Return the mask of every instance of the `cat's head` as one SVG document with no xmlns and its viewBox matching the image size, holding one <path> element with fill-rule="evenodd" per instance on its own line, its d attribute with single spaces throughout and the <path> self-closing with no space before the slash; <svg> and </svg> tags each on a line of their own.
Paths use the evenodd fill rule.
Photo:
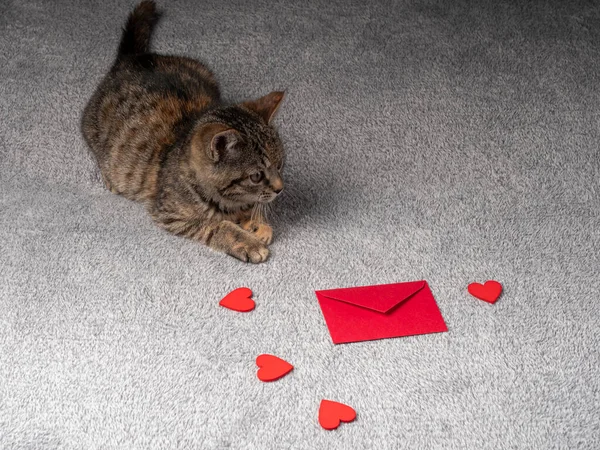
<svg viewBox="0 0 600 450">
<path fill-rule="evenodd" d="M 227 207 L 240 207 L 257 203 L 269 203 L 283 190 L 284 185 L 281 173 L 284 161 L 283 147 L 278 134 L 271 122 L 284 96 L 284 92 L 273 92 L 256 100 L 234 105 L 217 108 L 204 115 L 194 132 L 191 143 L 191 165 L 204 192 L 214 200 Z"/>
</svg>

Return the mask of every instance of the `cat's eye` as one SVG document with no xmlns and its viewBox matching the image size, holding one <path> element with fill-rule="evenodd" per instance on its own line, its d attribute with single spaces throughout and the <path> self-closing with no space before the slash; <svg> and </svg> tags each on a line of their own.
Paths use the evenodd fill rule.
<svg viewBox="0 0 600 450">
<path fill-rule="evenodd" d="M 256 184 L 262 181 L 264 177 L 264 176 L 263 172 L 256 172 L 251 175 L 250 176 L 251 183 L 252 182 Z"/>
</svg>

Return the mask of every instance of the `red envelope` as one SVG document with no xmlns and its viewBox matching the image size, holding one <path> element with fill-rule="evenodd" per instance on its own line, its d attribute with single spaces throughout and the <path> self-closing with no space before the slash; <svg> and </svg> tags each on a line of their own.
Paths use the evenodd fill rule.
<svg viewBox="0 0 600 450">
<path fill-rule="evenodd" d="M 364 341 L 413 335 L 443 332 L 447 331 L 447 327 L 426 281 L 411 282 L 315 291 L 334 344 Z"/>
</svg>

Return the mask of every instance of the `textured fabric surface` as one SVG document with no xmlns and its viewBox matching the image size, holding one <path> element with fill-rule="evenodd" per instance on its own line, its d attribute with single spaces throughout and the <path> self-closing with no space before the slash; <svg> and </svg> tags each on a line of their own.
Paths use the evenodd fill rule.
<svg viewBox="0 0 600 450">
<path fill-rule="evenodd" d="M 200 57 L 217 73 L 225 98 L 235 102 L 283 88 L 288 94 L 276 120 L 287 149 L 286 190 L 273 209 L 275 240 L 270 261 L 260 266 L 247 265 L 155 228 L 141 206 L 106 192 L 77 128 L 82 108 L 112 60 L 130 1 L 3 0 L 0 15 L 0 449 L 159 448 L 240 449 L 599 448 L 600 280 L 600 8 L 597 2 L 515 2 L 183 0 L 160 3 L 165 13 L 153 40 L 156 51 Z M 450 328 L 447 333 L 335 346 L 331 342 L 313 290 L 426 279 Z M 334 431 L 321 430 L 316 418 L 321 398 L 345 402 L 358 410 L 357 420 Z M 255 356 L 270 352 L 295 364 L 295 370 L 281 380 L 267 385 L 256 380 Z M 248 315 L 217 307 L 221 296 L 244 284 L 254 290 L 257 308 Z M 469 297 L 466 284 L 492 278 L 504 283 L 504 294 L 494 306 Z"/>
</svg>

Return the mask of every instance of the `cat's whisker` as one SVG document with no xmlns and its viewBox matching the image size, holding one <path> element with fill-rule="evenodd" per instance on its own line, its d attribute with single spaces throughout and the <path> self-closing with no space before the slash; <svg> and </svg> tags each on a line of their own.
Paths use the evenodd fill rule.
<svg viewBox="0 0 600 450">
<path fill-rule="evenodd" d="M 267 222 L 268 216 L 271 214 L 272 210 L 272 205 L 271 203 L 267 203 L 265 204 L 264 205 L 263 214 L 265 221 L 266 222 Z"/>
<path fill-rule="evenodd" d="M 270 211 L 270 204 L 268 203 L 264 204 L 263 203 L 262 214 L 263 220 L 266 224 L 268 216 L 268 215 Z"/>
<path fill-rule="evenodd" d="M 250 220 L 253 221 L 255 221 L 257 216 L 257 212 L 259 207 L 259 203 L 255 203 L 252 209 Z"/>
</svg>

